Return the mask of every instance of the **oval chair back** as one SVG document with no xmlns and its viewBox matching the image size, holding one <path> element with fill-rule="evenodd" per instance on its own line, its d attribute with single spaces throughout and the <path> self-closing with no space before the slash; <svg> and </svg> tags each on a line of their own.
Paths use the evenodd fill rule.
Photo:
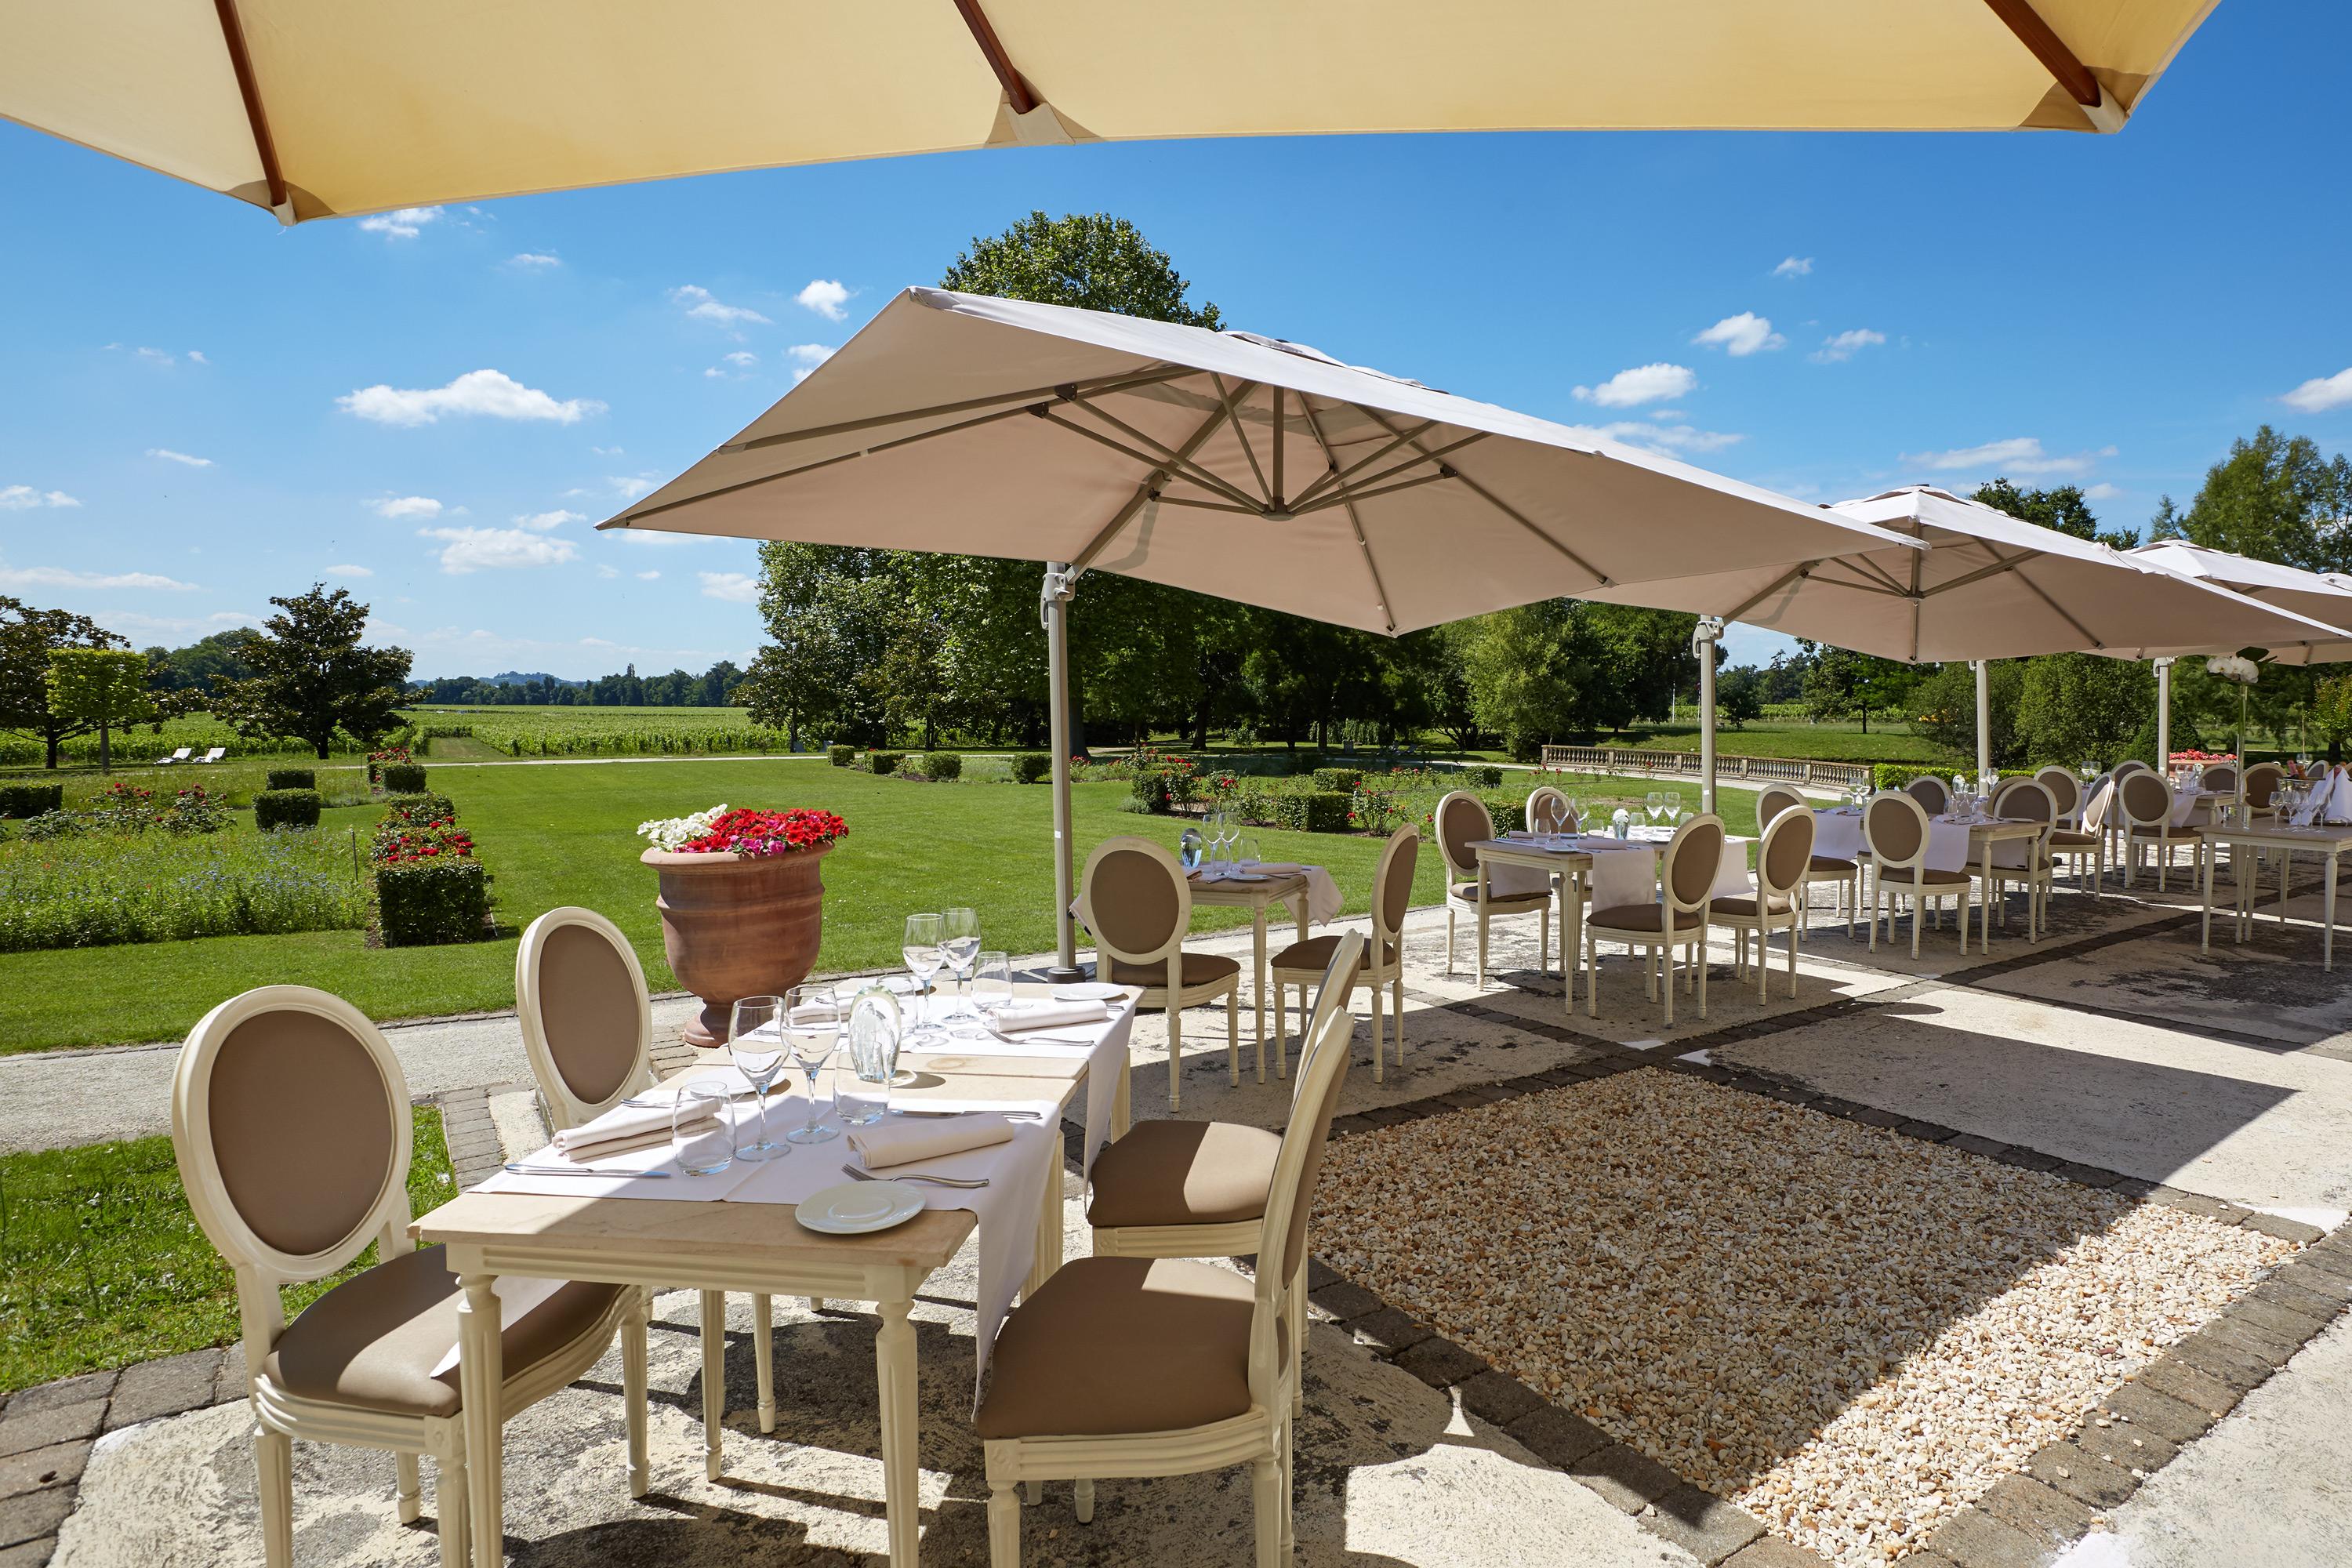
<svg viewBox="0 0 2352 1568">
<path fill-rule="evenodd" d="M 2200 776 L 2200 787 L 2210 791 L 2234 793 L 2239 787 L 2239 776 L 2237 768 L 2233 764 L 2223 763 L 2210 765 L 2204 769 Z"/>
<path fill-rule="evenodd" d="M 1801 792 L 1786 784 L 1775 784 L 1767 785 L 1757 796 L 1756 809 L 1759 825 L 1768 826 L 1789 809 L 1803 809 L 1810 816 L 1807 801 Z"/>
<path fill-rule="evenodd" d="M 2126 759 L 2116 764 L 2111 772 L 2115 778 L 2119 779 L 2136 772 L 2155 772 L 2150 764 L 2137 759 Z"/>
<path fill-rule="evenodd" d="M 215 1006 L 192 1030 L 177 1058 L 173 1089 L 173 1140 L 180 1173 L 194 1218 L 236 1277 L 248 1368 L 259 1370 L 286 1326 L 278 1286 L 331 1276 L 374 1242 L 384 1260 L 410 1252 L 406 1183 L 412 1151 L 412 1118 L 404 1074 L 378 1028 L 352 1005 L 328 993 L 295 985 L 271 985 L 244 993 Z"/>
<path fill-rule="evenodd" d="M 1864 847 L 1881 870 L 1916 868 L 1923 864 L 1928 839 L 1927 812 L 1910 788 L 1901 791 L 1885 791 L 1873 796 L 1864 807 L 1863 832 Z"/>
<path fill-rule="evenodd" d="M 1407 824 L 1394 830 L 1382 848 L 1373 884 L 1378 892 L 1372 910 L 1375 940 L 1392 946 L 1399 941 L 1402 925 L 1411 906 L 1421 838 L 1416 827 Z M 1376 966 L 1381 963 L 1380 949 L 1374 948 L 1371 956 Z"/>
<path fill-rule="evenodd" d="M 2020 778 L 2009 782 L 2014 786 L 2000 792 L 1994 802 L 1994 815 L 2003 820 L 2053 824 L 2058 819 L 2058 808 L 2052 791 L 2037 778 Z"/>
<path fill-rule="evenodd" d="M 2082 784 L 2075 774 L 2064 767 L 2054 765 L 2039 770 L 2033 777 L 2051 794 L 2057 818 L 2063 820 L 2074 817 L 2084 799 Z"/>
<path fill-rule="evenodd" d="M 1766 826 L 1759 853 L 1757 871 L 1760 910 L 1771 898 L 1801 899 L 1810 868 L 1818 823 L 1810 809 L 1774 816 Z"/>
<path fill-rule="evenodd" d="M 640 964 L 625 938 L 611 921 L 589 909 L 566 906 L 545 912 L 526 929 L 516 956 L 518 1014 L 531 1069 L 555 1131 L 575 1128 L 652 1083 L 650 995 Z"/>
<path fill-rule="evenodd" d="M 2010 794 L 2021 787 L 2036 784 L 2035 780 L 2026 775 L 2011 775 L 1998 780 L 1986 804 L 1988 814 L 1996 817 L 2002 816 L 2002 803 Z"/>
<path fill-rule="evenodd" d="M 1720 869 L 1726 830 L 1720 818 L 1712 814 L 1699 814 L 1680 826 L 1664 850 L 1660 877 L 1662 891 L 1669 907 L 1678 911 L 1702 909 L 1709 900 Z"/>
<path fill-rule="evenodd" d="M 1567 797 L 1561 790 L 1547 784 L 1539 785 L 1528 794 L 1525 806 L 1525 820 L 1529 830 L 1543 832 L 1576 832 L 1580 826 L 1576 815 L 1570 809 Z"/>
<path fill-rule="evenodd" d="M 1164 961 L 1180 947 L 1190 922 L 1192 902 L 1189 884 L 1173 853 L 1151 839 L 1123 835 L 1102 842 L 1087 858 L 1082 881 L 1078 919 L 1095 937 L 1097 947 L 1114 962 L 1140 964 Z"/>
<path fill-rule="evenodd" d="M 1932 816 L 1946 815 L 1950 808 L 1949 789 L 1941 780 L 1932 775 L 1919 775 L 1902 787 L 1909 795 Z"/>
<path fill-rule="evenodd" d="M 1434 828 L 1442 856 L 1454 880 L 1475 879 L 1477 875 L 1476 856 L 1468 846 L 1495 837 L 1492 816 L 1483 800 L 1468 791 L 1454 791 L 1443 797 L 1434 811 Z"/>
<path fill-rule="evenodd" d="M 2247 805 L 2256 810 L 2264 810 L 2270 807 L 2284 776 L 2284 771 L 2281 765 L 2273 763 L 2257 763 L 2246 771 L 2244 795 Z"/>
<path fill-rule="evenodd" d="M 2132 830 L 2168 823 L 2174 802 L 2172 794 L 2163 779 L 2151 770 L 2143 767 L 2127 774 L 2118 773 L 2118 799 L 2126 826 Z"/>
</svg>

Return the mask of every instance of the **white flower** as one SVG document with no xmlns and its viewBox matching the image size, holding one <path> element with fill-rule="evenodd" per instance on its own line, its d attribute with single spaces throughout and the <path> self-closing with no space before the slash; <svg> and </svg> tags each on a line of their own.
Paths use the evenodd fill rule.
<svg viewBox="0 0 2352 1568">
<path fill-rule="evenodd" d="M 729 808 L 724 803 L 687 817 L 647 821 L 639 825 L 635 833 L 649 839 L 655 848 L 674 852 L 686 843 L 704 834 L 717 818 L 726 813 Z"/>
<path fill-rule="evenodd" d="M 2219 656 L 2207 661 L 2206 668 L 2209 673 L 2227 681 L 2246 686 L 2256 684 L 2259 679 L 2259 668 L 2254 662 L 2241 656 Z"/>
</svg>

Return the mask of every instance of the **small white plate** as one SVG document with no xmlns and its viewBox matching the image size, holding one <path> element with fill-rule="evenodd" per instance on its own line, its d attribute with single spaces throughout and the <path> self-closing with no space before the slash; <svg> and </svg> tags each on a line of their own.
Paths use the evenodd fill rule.
<svg viewBox="0 0 2352 1568">
<path fill-rule="evenodd" d="M 1108 1001 L 1123 998 L 1126 994 L 1124 987 L 1106 983 L 1081 983 L 1056 986 L 1050 993 L 1053 999 L 1059 1002 Z"/>
<path fill-rule="evenodd" d="M 1265 874 L 1245 872 L 1228 873 L 1222 880 L 1250 884 L 1258 884 L 1269 882 L 1275 879 Z"/>
<path fill-rule="evenodd" d="M 925 1209 L 923 1195 L 910 1184 L 881 1179 L 871 1182 L 852 1181 L 820 1191 L 800 1203 L 794 1211 L 801 1226 L 825 1234 L 857 1235 L 877 1232 L 902 1224 Z"/>
</svg>

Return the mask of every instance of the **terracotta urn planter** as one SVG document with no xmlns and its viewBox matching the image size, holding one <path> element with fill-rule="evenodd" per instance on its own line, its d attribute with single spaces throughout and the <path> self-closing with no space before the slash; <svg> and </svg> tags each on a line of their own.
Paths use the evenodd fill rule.
<svg viewBox="0 0 2352 1568">
<path fill-rule="evenodd" d="M 805 979 L 818 953 L 822 924 L 820 862 L 831 847 L 828 844 L 775 856 L 749 858 L 731 853 L 680 853 L 647 848 L 640 860 L 658 873 L 657 910 L 662 919 L 667 959 L 677 980 L 705 1004 L 698 1018 L 682 1028 L 681 1037 L 688 1044 L 709 1048 L 726 1044 L 732 1004 L 745 995 L 779 994 Z"/>
</svg>

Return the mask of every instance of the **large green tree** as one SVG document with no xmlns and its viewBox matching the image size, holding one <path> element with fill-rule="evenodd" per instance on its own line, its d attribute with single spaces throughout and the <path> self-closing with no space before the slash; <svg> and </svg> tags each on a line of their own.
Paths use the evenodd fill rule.
<svg viewBox="0 0 2352 1568">
<path fill-rule="evenodd" d="M 1480 727 L 1497 733 L 1514 756 L 1532 760 L 1544 743 L 1582 743 L 1624 728 L 1639 718 L 1660 717 L 1669 711 L 1675 690 L 1695 680 L 1697 668 L 1688 645 L 1696 616 L 1556 598 L 1507 610 L 1465 622 L 1459 633 L 1463 670 Z"/>
<path fill-rule="evenodd" d="M 2067 485 L 2043 489 L 2024 489 L 2001 477 L 1979 486 L 1971 498 L 2024 521 L 2085 541 L 2107 544 L 2118 550 L 2129 549 L 2139 542 L 2137 534 L 2130 529 L 2102 529 L 2080 486 Z"/>
<path fill-rule="evenodd" d="M 370 609 L 340 588 L 329 593 L 320 583 L 300 595 L 271 598 L 278 612 L 265 622 L 262 637 L 249 645 L 245 658 L 257 673 L 249 679 L 226 683 L 213 708 L 243 734 L 253 737 L 296 736 L 309 742 L 321 760 L 329 756 L 339 731 L 367 743 L 395 727 L 413 657 L 407 649 L 361 646 Z"/>
<path fill-rule="evenodd" d="M 1900 708 L 1920 678 L 1918 670 L 1902 662 L 1801 637 L 1799 643 L 1804 664 L 1801 696 L 1810 716 L 1817 720 L 1859 719 L 1863 732 L 1867 733 L 1872 714 Z"/>
<path fill-rule="evenodd" d="M 1103 213 L 1050 218 L 1042 211 L 1034 211 L 998 236 L 976 237 L 942 277 L 942 287 L 959 291 L 1124 314 L 1217 330 L 1223 322 L 1215 304 L 1191 305 L 1186 297 L 1191 285 L 1176 270 L 1168 254 L 1150 246 L 1132 222 Z"/>
<path fill-rule="evenodd" d="M 110 770 L 112 731 L 157 715 L 158 706 L 148 689 L 150 668 L 147 655 L 125 648 L 69 647 L 52 652 L 48 686 L 49 709 L 58 718 L 96 730 L 100 738 L 100 772 Z"/>
<path fill-rule="evenodd" d="M 2212 466 L 2187 510 L 2179 510 L 2168 495 L 2163 498 L 2151 529 L 2156 538 L 2181 538 L 2205 547 L 2317 571 L 2352 571 L 2352 531 L 2343 525 L 2352 515 L 2352 460 L 2340 452 L 2330 459 L 2309 437 L 2285 437 L 2265 424 L 2252 437 L 2234 440 L 2228 457 Z"/>
<path fill-rule="evenodd" d="M 62 742 L 95 730 L 95 721 L 57 712 L 51 705 L 52 658 L 60 649 L 114 649 L 127 646 L 125 639 L 105 630 L 89 618 L 63 610 L 37 608 L 11 597 L 0 595 L 0 729 L 21 732 L 43 744 L 46 767 L 58 767 Z"/>
</svg>

